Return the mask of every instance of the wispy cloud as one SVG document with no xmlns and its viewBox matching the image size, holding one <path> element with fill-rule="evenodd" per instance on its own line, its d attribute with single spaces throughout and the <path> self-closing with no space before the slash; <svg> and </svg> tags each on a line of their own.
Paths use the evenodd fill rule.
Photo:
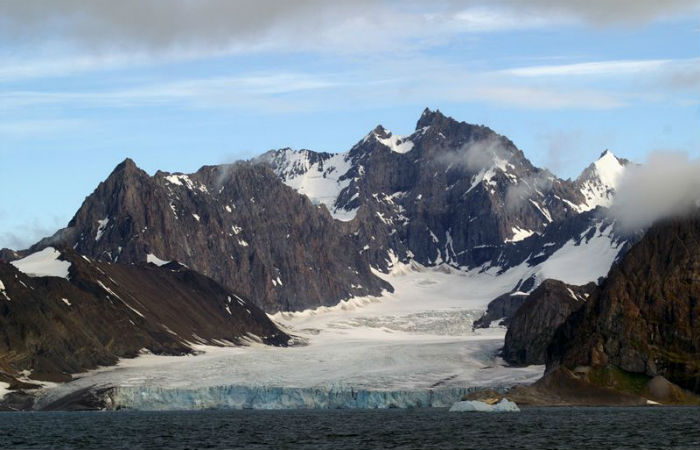
<svg viewBox="0 0 700 450">
<path fill-rule="evenodd" d="M 656 59 L 658 60 L 620 60 L 588 62 L 559 65 L 547 65 L 523 67 L 502 70 L 502 73 L 522 77 L 531 77 L 554 76 L 624 75 L 635 74 L 646 72 L 654 72 L 681 64 L 686 64 L 691 62 L 700 63 L 697 59 L 685 60 Z"/>
<path fill-rule="evenodd" d="M 162 83 L 151 82 L 114 89 L 82 91 L 60 90 L 12 90 L 0 93 L 0 100 L 6 110 L 45 106 L 63 107 L 120 108 L 171 105 L 193 108 L 229 108 L 268 112 L 289 112 L 381 107 L 387 104 L 397 105 L 414 103 L 449 102 L 478 102 L 527 109 L 608 109 L 623 106 L 626 101 L 617 95 L 591 89 L 568 90 L 556 87 L 524 86 L 505 80 L 492 80 L 489 76 L 447 65 L 443 66 L 432 64 L 425 69 L 418 67 L 400 77 L 391 77 L 391 72 L 398 66 L 389 62 L 386 74 L 380 64 L 359 71 L 321 74 L 287 73 L 250 74 L 239 76 L 181 80 Z"/>
<path fill-rule="evenodd" d="M 253 74 L 245 76 L 192 79 L 161 83 L 149 83 L 118 89 L 91 91 L 68 91 L 64 90 L 44 91 L 16 90 L 0 93 L 0 99 L 6 109 L 36 106 L 65 105 L 114 108 L 127 107 L 169 105 L 177 104 L 194 107 L 223 107 L 248 108 L 267 111 L 297 111 L 299 107 L 285 100 L 283 96 L 297 93 L 325 89 L 339 85 L 336 82 L 312 75 L 292 73 L 276 73 L 274 74 Z"/>
<path fill-rule="evenodd" d="M 10 225 L 3 223 L 10 215 L 6 210 L 0 210 L 0 248 L 10 248 L 16 250 L 21 250 L 27 248 L 42 238 L 50 236 L 60 228 L 66 225 L 64 219 L 54 216 L 49 217 L 43 216 L 41 218 L 33 217 L 22 222 Z"/>
</svg>

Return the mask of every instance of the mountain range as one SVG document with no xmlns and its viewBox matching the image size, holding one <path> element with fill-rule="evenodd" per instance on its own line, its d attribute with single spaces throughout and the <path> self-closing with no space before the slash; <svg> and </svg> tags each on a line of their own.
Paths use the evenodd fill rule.
<svg viewBox="0 0 700 450">
<path fill-rule="evenodd" d="M 509 139 L 484 126 L 465 123 L 426 108 L 411 135 L 398 136 L 378 125 L 345 153 L 330 153 L 288 149 L 271 150 L 249 161 L 203 167 L 192 174 L 157 172 L 151 176 L 127 158 L 88 196 L 66 227 L 25 250 L 0 250 L 0 322 L 2 326 L 0 380 L 15 390 L 32 389 L 34 380 L 67 381 L 74 374 L 144 353 L 178 355 L 196 353 L 198 345 L 291 345 L 303 341 L 269 317 L 338 305 L 347 300 L 376 298 L 395 290 L 387 275 L 406 266 L 506 281 L 474 328 L 508 327 L 502 357 L 513 365 L 546 364 L 549 375 L 562 368 L 609 367 L 649 377 L 664 376 L 687 390 L 698 392 L 698 367 L 690 362 L 697 354 L 695 278 L 699 260 L 687 249 L 697 247 L 697 219 L 655 227 L 651 231 L 622 229 L 608 213 L 618 185 L 631 163 L 606 150 L 574 180 L 559 178 L 547 170 L 535 167 Z M 10 401 L 16 407 L 26 407 L 26 398 L 14 393 Z"/>
<path fill-rule="evenodd" d="M 614 189 L 628 162 L 606 151 L 575 180 L 561 180 L 547 170 L 534 167 L 510 140 L 486 127 L 464 123 L 426 109 L 418 120 L 414 134 L 398 137 L 379 125 L 345 153 L 335 154 L 286 149 L 270 151 L 248 162 L 203 167 L 193 174 L 156 172 L 152 177 L 127 158 L 89 195 L 65 229 L 29 248 L 29 254 L 49 246 L 66 246 L 97 260 L 126 263 L 144 263 L 151 259 L 180 262 L 251 298 L 267 312 L 294 311 L 337 304 L 341 300 L 389 291 L 393 288 L 372 272 L 388 272 L 396 262 L 414 261 L 426 266 L 446 265 L 463 270 L 496 266 L 503 271 L 524 264 L 533 268 L 530 290 L 543 279 L 536 268 L 563 247 L 600 240 L 613 243 L 615 259 L 636 237 L 618 231 L 600 208 L 610 204 Z M 575 276 L 569 282 L 587 282 Z"/>
</svg>

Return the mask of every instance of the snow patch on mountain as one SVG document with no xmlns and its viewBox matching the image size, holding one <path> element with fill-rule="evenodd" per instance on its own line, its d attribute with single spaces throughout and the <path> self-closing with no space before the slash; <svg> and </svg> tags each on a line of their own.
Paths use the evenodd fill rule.
<svg viewBox="0 0 700 450">
<path fill-rule="evenodd" d="M 109 217 L 104 217 L 106 218 L 97 221 L 98 223 L 98 227 L 95 238 L 95 241 L 99 241 L 103 234 L 109 221 Z"/>
<path fill-rule="evenodd" d="M 283 149 L 275 154 L 274 169 L 276 173 L 284 183 L 301 194 L 305 195 L 315 204 L 321 204 L 325 205 L 333 217 L 339 220 L 348 221 L 355 217 L 356 209 L 350 210 L 336 207 L 336 202 L 340 192 L 350 184 L 350 178 L 340 180 L 352 166 L 347 153 L 329 154 L 321 154 L 312 161 L 311 152 L 304 150 Z"/>
<path fill-rule="evenodd" d="M 511 238 L 506 239 L 505 242 L 517 242 L 521 241 L 534 234 L 534 231 L 520 228 L 516 226 L 517 227 L 512 227 L 513 234 Z"/>
<path fill-rule="evenodd" d="M 69 279 L 69 270 L 71 266 L 70 262 L 57 259 L 61 256 L 61 252 L 52 247 L 47 247 L 42 250 L 31 254 L 21 259 L 11 262 L 17 269 L 29 276 L 33 277 L 54 276 Z"/>
<path fill-rule="evenodd" d="M 172 174 L 164 177 L 166 181 L 172 184 L 180 186 L 184 186 L 190 189 L 194 189 L 194 184 L 188 176 L 183 174 Z"/>
<path fill-rule="evenodd" d="M 160 267 L 161 266 L 169 263 L 171 261 L 164 260 L 160 258 L 159 258 L 153 254 L 150 253 L 146 255 L 146 259 L 147 263 L 151 263 L 156 265 Z"/>
<path fill-rule="evenodd" d="M 400 153 L 402 154 L 410 152 L 414 148 L 414 143 L 407 136 L 394 135 L 389 132 L 389 136 L 385 138 L 380 138 L 379 136 L 375 136 L 378 142 L 379 142 L 386 146 L 396 153 Z"/>
</svg>

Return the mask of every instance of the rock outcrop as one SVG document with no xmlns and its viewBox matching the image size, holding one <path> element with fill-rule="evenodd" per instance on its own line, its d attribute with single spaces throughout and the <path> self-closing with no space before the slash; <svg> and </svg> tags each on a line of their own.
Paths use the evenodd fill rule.
<svg viewBox="0 0 700 450">
<path fill-rule="evenodd" d="M 547 350 L 558 327 L 563 324 L 570 315 L 583 306 L 590 295 L 596 288 L 594 282 L 584 286 L 568 285 L 560 281 L 548 279 L 542 282 L 524 301 L 510 320 L 502 355 L 504 359 L 511 364 L 519 365 L 546 364 Z"/>
<path fill-rule="evenodd" d="M 573 314 L 557 332 L 548 351 L 548 372 L 562 366 L 573 370 L 582 367 L 599 368 L 612 367 L 632 375 L 639 374 L 649 377 L 662 376 L 671 382 L 696 393 L 700 392 L 700 211 L 696 211 L 687 217 L 667 220 L 653 226 L 610 272 L 608 277 L 583 307 Z"/>
<path fill-rule="evenodd" d="M 20 379 L 60 381 L 69 380 L 71 374 L 115 363 L 120 357 L 134 357 L 144 350 L 159 354 L 179 355 L 192 352 L 192 344 L 231 345 L 254 341 L 274 345 L 286 345 L 290 338 L 276 327 L 267 315 L 244 297 L 223 287 L 213 280 L 174 262 L 159 267 L 153 264 L 131 265 L 96 261 L 80 255 L 69 249 L 62 249 L 56 259 L 42 264 L 65 266 L 65 276 L 36 276 L 37 264 L 23 265 L 21 260 L 15 262 L 25 273 L 12 264 L 0 263 L 0 372 L 8 377 L 12 388 L 25 388 Z"/>
<path fill-rule="evenodd" d="M 345 233 L 325 208 L 314 205 L 309 199 L 286 186 L 266 166 L 241 163 L 224 166 L 205 166 L 192 175 L 157 173 L 151 177 L 128 158 L 88 197 L 66 228 L 34 246 L 31 251 L 55 244 L 73 248 L 82 254 L 105 261 L 128 263 L 145 263 L 149 255 L 164 260 L 176 260 L 251 299 L 268 312 L 299 310 L 337 303 L 340 299 L 371 294 L 377 295 L 392 287 L 372 273 L 367 259 L 354 239 Z"/>
<path fill-rule="evenodd" d="M 487 310 L 484 315 L 474 322 L 473 328 L 487 328 L 494 324 L 500 326 L 508 326 L 516 312 L 524 302 L 528 299 L 529 295 L 523 292 L 512 292 L 503 294 L 497 297 L 488 304 Z"/>
</svg>

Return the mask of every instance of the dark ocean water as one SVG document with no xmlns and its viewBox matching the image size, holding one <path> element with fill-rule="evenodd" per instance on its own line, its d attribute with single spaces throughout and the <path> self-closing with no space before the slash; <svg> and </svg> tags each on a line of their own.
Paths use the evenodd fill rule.
<svg viewBox="0 0 700 450">
<path fill-rule="evenodd" d="M 30 448 L 91 449 L 275 449 L 489 449 L 700 449 L 700 408 L 527 408 L 520 413 L 502 414 L 474 413 L 451 413 L 443 409 L 392 410 L 228 411 L 160 412 L 88 412 L 0 413 L 0 449 Z"/>
</svg>

